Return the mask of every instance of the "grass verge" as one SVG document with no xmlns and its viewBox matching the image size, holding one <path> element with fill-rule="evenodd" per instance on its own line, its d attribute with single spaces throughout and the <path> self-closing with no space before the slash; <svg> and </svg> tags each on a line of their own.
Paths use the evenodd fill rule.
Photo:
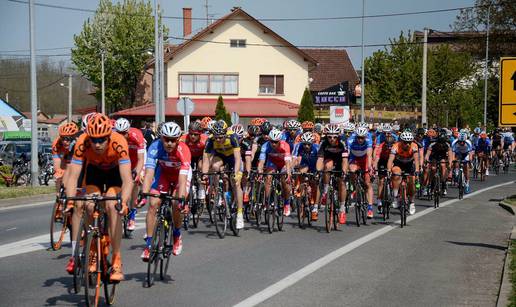
<svg viewBox="0 0 516 307">
<path fill-rule="evenodd" d="M 511 259 L 509 267 L 510 271 L 510 278 L 512 286 L 512 288 L 511 293 L 509 299 L 509 306 L 514 307 L 516 307 L 516 240 L 512 240 L 510 245 Z"/>
<path fill-rule="evenodd" d="M 44 194 L 55 193 L 55 186 L 42 186 L 38 187 L 0 187 L 0 199 L 13 198 L 23 197 Z"/>
<path fill-rule="evenodd" d="M 516 206 L 516 195 L 512 195 L 514 196 L 511 196 L 505 199 L 504 201 L 513 206 Z"/>
</svg>

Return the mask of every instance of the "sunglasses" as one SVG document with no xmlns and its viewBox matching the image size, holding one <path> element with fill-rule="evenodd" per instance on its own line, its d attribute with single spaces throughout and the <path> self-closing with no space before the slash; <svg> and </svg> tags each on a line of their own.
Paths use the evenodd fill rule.
<svg viewBox="0 0 516 307">
<path fill-rule="evenodd" d="M 217 140 L 221 140 L 225 139 L 225 136 L 223 135 L 221 136 L 215 136 L 214 138 Z"/>
<path fill-rule="evenodd" d="M 336 135 L 328 135 L 327 137 L 330 139 L 336 139 L 339 137 Z"/>
<path fill-rule="evenodd" d="M 164 144 L 165 143 L 176 143 L 179 139 L 180 138 L 175 138 L 163 137 Z"/>
<path fill-rule="evenodd" d="M 69 142 L 73 141 L 74 138 L 72 137 L 62 137 L 62 140 L 65 141 Z"/>
<path fill-rule="evenodd" d="M 357 139 L 362 140 L 364 140 L 366 138 L 362 136 L 357 136 Z"/>
<path fill-rule="evenodd" d="M 108 138 L 106 137 L 101 137 L 97 138 L 90 138 L 91 142 L 95 144 L 101 144 L 107 141 Z"/>
<path fill-rule="evenodd" d="M 194 136 L 200 136 L 200 133 L 189 133 L 189 135 Z"/>
<path fill-rule="evenodd" d="M 278 141 L 271 141 L 272 144 L 277 144 L 280 142 Z"/>
</svg>

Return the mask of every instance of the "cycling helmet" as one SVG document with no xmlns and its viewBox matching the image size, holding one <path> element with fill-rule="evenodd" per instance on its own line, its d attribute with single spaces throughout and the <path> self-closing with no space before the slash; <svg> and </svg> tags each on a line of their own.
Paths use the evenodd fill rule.
<svg viewBox="0 0 516 307">
<path fill-rule="evenodd" d="M 355 129 L 355 125 L 353 123 L 349 122 L 345 123 L 344 127 L 344 131 L 346 132 L 350 132 L 350 133 L 354 131 Z"/>
<path fill-rule="evenodd" d="M 328 135 L 329 134 L 340 134 L 340 129 L 339 125 L 331 123 L 325 126 L 324 133 Z"/>
<path fill-rule="evenodd" d="M 190 123 L 188 127 L 189 133 L 201 133 L 203 129 L 202 127 L 202 123 L 199 121 L 194 121 Z"/>
<path fill-rule="evenodd" d="M 211 130 L 214 135 L 225 135 L 227 132 L 227 124 L 222 120 L 218 120 L 220 121 L 215 122 L 212 127 Z"/>
<path fill-rule="evenodd" d="M 452 127 L 451 129 L 452 133 L 458 132 L 458 128 L 456 127 Z"/>
<path fill-rule="evenodd" d="M 394 132 L 398 132 L 400 129 L 400 125 L 398 124 L 394 124 L 392 125 L 392 129 Z"/>
<path fill-rule="evenodd" d="M 247 130 L 249 135 L 254 136 L 256 136 L 260 134 L 261 130 L 259 126 L 253 125 L 249 125 Z"/>
<path fill-rule="evenodd" d="M 279 141 L 281 139 L 282 133 L 280 130 L 276 129 L 272 129 L 269 134 L 269 136 L 270 140 L 275 141 Z"/>
<path fill-rule="evenodd" d="M 163 124 L 161 128 L 161 135 L 165 137 L 177 138 L 181 136 L 181 129 L 178 124 L 177 124 L 174 122 L 167 122 Z"/>
<path fill-rule="evenodd" d="M 73 136 L 77 134 L 78 130 L 77 126 L 75 123 L 71 122 L 63 124 L 59 127 L 59 136 L 62 137 Z"/>
<path fill-rule="evenodd" d="M 476 127 L 474 130 L 475 135 L 476 134 L 480 134 L 481 132 L 481 128 L 480 127 Z"/>
<path fill-rule="evenodd" d="M 301 126 L 301 124 L 296 120 L 288 120 L 285 124 L 285 128 L 289 130 L 299 129 Z"/>
<path fill-rule="evenodd" d="M 310 121 L 304 121 L 301 125 L 301 127 L 303 130 L 310 129 L 314 129 L 314 123 Z"/>
<path fill-rule="evenodd" d="M 358 123 L 357 127 L 360 127 L 368 129 L 369 128 L 369 124 L 365 122 L 361 121 L 363 122 Z"/>
<path fill-rule="evenodd" d="M 385 124 L 382 123 L 378 124 L 378 125 L 376 129 L 377 132 L 380 133 L 384 131 L 384 125 Z"/>
<path fill-rule="evenodd" d="M 265 121 L 261 126 L 261 128 L 262 134 L 267 135 L 268 135 L 272 128 L 272 126 L 270 122 L 269 121 Z"/>
<path fill-rule="evenodd" d="M 111 135 L 112 131 L 112 126 L 110 120 L 105 114 L 98 113 L 89 118 L 87 128 L 87 133 L 90 137 L 95 138 L 107 137 L 107 136 Z"/>
<path fill-rule="evenodd" d="M 415 139 L 414 138 L 413 134 L 409 131 L 405 131 L 401 133 L 400 138 L 403 141 L 407 142 L 411 142 Z"/>
<path fill-rule="evenodd" d="M 367 136 L 368 132 L 368 129 L 364 127 L 358 127 L 355 132 L 358 137 L 363 137 Z"/>
<path fill-rule="evenodd" d="M 130 122 L 125 118 L 120 118 L 116 120 L 114 127 L 115 131 L 123 133 L 128 132 L 130 128 Z"/>
<path fill-rule="evenodd" d="M 201 123 L 202 129 L 206 130 L 207 128 L 208 130 L 208 125 L 209 123 L 212 119 L 209 117 L 204 117 L 203 119 L 202 117 Z"/>
<path fill-rule="evenodd" d="M 427 131 L 427 135 L 429 138 L 433 138 L 432 139 L 437 137 L 437 133 L 435 129 L 431 129 Z"/>
<path fill-rule="evenodd" d="M 487 133 L 484 131 L 483 130 L 480 134 L 480 138 L 485 139 L 487 138 Z"/>
<path fill-rule="evenodd" d="M 161 137 L 161 129 L 164 124 L 164 122 L 162 122 L 158 124 L 156 130 L 156 136 L 157 138 Z"/>
<path fill-rule="evenodd" d="M 441 129 L 439 133 L 439 140 L 444 141 L 448 140 L 448 135 L 446 130 L 445 129 Z"/>
<path fill-rule="evenodd" d="M 236 124 L 231 126 L 231 130 L 240 138 L 242 138 L 243 137 L 245 132 L 244 127 L 240 124 Z"/>
<path fill-rule="evenodd" d="M 215 123 L 217 122 L 213 120 L 210 120 L 207 125 L 207 130 L 209 130 L 211 132 Z"/>
<path fill-rule="evenodd" d="M 467 140 L 467 134 L 464 132 L 460 133 L 459 132 L 458 141 L 462 141 L 463 142 Z"/>
<path fill-rule="evenodd" d="M 304 143 L 313 143 L 314 141 L 314 136 L 312 132 L 306 132 L 301 135 L 301 142 Z"/>
<path fill-rule="evenodd" d="M 91 112 L 93 113 L 89 113 L 83 116 L 81 122 L 81 130 L 86 131 L 87 127 L 88 120 L 94 115 L 98 113 L 94 112 Z"/>
<path fill-rule="evenodd" d="M 383 132 L 387 133 L 392 132 L 392 128 L 390 124 L 385 124 L 383 127 Z"/>
<path fill-rule="evenodd" d="M 316 123 L 314 126 L 314 132 L 316 132 L 320 134 L 322 134 L 322 133 L 324 129 L 324 128 L 323 124 L 319 123 Z"/>
<path fill-rule="evenodd" d="M 416 135 L 421 136 L 425 135 L 425 129 L 423 128 L 418 128 L 416 131 Z"/>
<path fill-rule="evenodd" d="M 453 131 L 450 130 L 445 128 L 446 134 L 449 138 L 450 137 L 453 135 Z"/>
</svg>

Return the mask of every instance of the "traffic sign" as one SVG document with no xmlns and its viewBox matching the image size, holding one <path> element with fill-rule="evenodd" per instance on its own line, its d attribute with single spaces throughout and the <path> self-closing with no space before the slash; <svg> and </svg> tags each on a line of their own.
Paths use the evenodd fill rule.
<svg viewBox="0 0 516 307">
<path fill-rule="evenodd" d="M 183 115 L 190 115 L 194 110 L 194 104 L 192 100 L 188 97 L 183 97 L 179 99 L 178 100 L 176 106 L 178 112 Z"/>
<path fill-rule="evenodd" d="M 516 126 L 516 57 L 505 57 L 500 59 L 500 83 L 499 94 L 500 98 L 499 105 L 499 126 Z"/>
</svg>

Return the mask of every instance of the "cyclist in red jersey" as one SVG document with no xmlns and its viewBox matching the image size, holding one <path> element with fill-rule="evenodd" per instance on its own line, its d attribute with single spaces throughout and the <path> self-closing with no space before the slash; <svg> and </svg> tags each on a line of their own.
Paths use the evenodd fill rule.
<svg viewBox="0 0 516 307">
<path fill-rule="evenodd" d="M 130 126 L 130 122 L 124 118 L 120 118 L 115 121 L 114 130 L 125 137 L 128 143 L 129 151 L 129 155 L 131 163 L 132 175 L 135 183 L 132 191 L 131 198 L 132 200 L 129 204 L 129 219 L 127 225 L 127 230 L 134 231 L 136 227 L 135 219 L 137 211 L 134 205 L 137 200 L 138 193 L 141 182 L 142 175 L 146 150 L 146 142 L 140 129 L 134 128 Z"/>
</svg>

